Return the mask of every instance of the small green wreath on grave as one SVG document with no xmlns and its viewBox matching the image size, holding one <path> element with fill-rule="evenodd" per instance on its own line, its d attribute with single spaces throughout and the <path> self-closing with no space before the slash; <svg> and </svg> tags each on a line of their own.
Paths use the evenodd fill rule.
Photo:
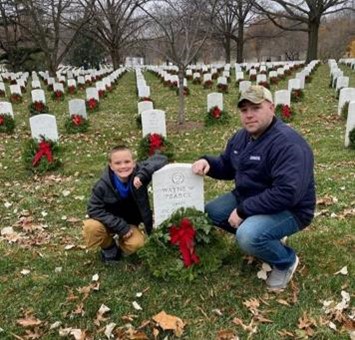
<svg viewBox="0 0 355 340">
<path fill-rule="evenodd" d="M 291 94 L 291 101 L 294 102 L 300 102 L 304 97 L 304 91 L 301 89 L 292 89 Z"/>
<path fill-rule="evenodd" d="M 344 103 L 341 109 L 341 117 L 345 120 L 347 120 L 348 113 L 349 107 L 349 101 L 348 101 L 344 102 Z"/>
<path fill-rule="evenodd" d="M 15 122 L 13 118 L 10 114 L 6 113 L 7 114 L 0 114 L 0 133 L 7 133 L 9 134 L 13 132 L 15 127 Z"/>
<path fill-rule="evenodd" d="M 36 102 L 32 102 L 28 107 L 30 112 L 30 116 L 38 115 L 39 114 L 48 113 L 49 111 L 49 109 L 47 105 L 46 105 L 41 101 L 34 101 Z"/>
<path fill-rule="evenodd" d="M 283 122 L 288 123 L 292 121 L 295 115 L 295 112 L 292 110 L 290 106 L 282 104 L 278 104 L 275 109 L 275 115 L 283 121 Z"/>
<path fill-rule="evenodd" d="M 171 161 L 173 160 L 174 154 L 173 148 L 173 144 L 160 134 L 155 133 L 151 133 L 142 138 L 139 144 L 137 153 L 138 155 L 138 160 L 144 160 L 156 153 L 160 153 L 166 156 Z"/>
<path fill-rule="evenodd" d="M 24 164 L 26 169 L 30 170 L 35 173 L 46 173 L 44 172 L 55 170 L 61 166 L 62 164 L 60 156 L 61 156 L 61 150 L 58 144 L 51 140 L 47 139 L 43 137 L 38 141 L 35 139 L 31 139 L 26 142 L 24 146 L 22 157 Z"/>
<path fill-rule="evenodd" d="M 217 106 L 215 106 L 210 109 L 205 118 L 205 125 L 208 126 L 214 125 L 217 124 L 225 124 L 229 122 L 230 118 L 229 114 L 225 111 L 223 111 Z"/>
<path fill-rule="evenodd" d="M 12 104 L 16 104 L 21 103 L 23 99 L 22 97 L 23 96 L 17 93 L 14 93 L 10 95 L 10 101 Z"/>
<path fill-rule="evenodd" d="M 89 98 L 91 99 L 86 100 L 85 105 L 86 103 L 86 107 L 89 112 L 93 112 L 98 111 L 99 107 L 99 101 L 94 98 Z"/>
<path fill-rule="evenodd" d="M 350 141 L 349 146 L 353 149 L 355 149 L 355 128 L 353 128 L 349 133 L 349 143 Z"/>
<path fill-rule="evenodd" d="M 58 90 L 51 92 L 51 98 L 55 101 L 63 101 L 64 99 L 64 93 L 62 91 Z"/>
<path fill-rule="evenodd" d="M 83 133 L 87 131 L 89 126 L 89 121 L 82 116 L 77 114 L 72 115 L 66 119 L 65 124 L 65 128 L 67 133 L 72 134 L 79 133 Z"/>
<path fill-rule="evenodd" d="M 219 92 L 224 93 L 228 93 L 228 84 L 222 84 L 221 83 L 217 84 L 218 93 Z"/>
<path fill-rule="evenodd" d="M 181 208 L 174 213 L 171 217 L 163 222 L 155 229 L 143 248 L 138 251 L 138 254 L 146 264 L 152 274 L 156 277 L 164 279 L 174 279 L 182 281 L 191 281 L 200 275 L 205 275 L 216 271 L 221 267 L 223 259 L 227 257 L 230 249 L 230 245 L 224 235 L 218 232 L 205 213 L 196 210 L 191 208 L 185 209 Z"/>
</svg>

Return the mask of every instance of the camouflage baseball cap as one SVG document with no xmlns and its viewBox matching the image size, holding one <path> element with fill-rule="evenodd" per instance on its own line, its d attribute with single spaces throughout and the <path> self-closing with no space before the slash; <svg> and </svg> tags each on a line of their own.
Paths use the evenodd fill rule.
<svg viewBox="0 0 355 340">
<path fill-rule="evenodd" d="M 242 92 L 241 96 L 238 101 L 238 109 L 241 105 L 241 102 L 245 100 L 249 101 L 255 104 L 259 104 L 266 100 L 272 103 L 273 103 L 273 100 L 271 92 L 266 88 L 262 86 L 258 85 L 253 85 L 248 88 L 248 89 L 243 92 Z"/>
</svg>

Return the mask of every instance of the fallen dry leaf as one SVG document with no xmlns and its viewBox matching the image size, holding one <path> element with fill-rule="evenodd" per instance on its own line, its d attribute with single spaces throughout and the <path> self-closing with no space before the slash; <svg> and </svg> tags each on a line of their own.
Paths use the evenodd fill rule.
<svg viewBox="0 0 355 340">
<path fill-rule="evenodd" d="M 183 334 L 183 330 L 185 325 L 183 321 L 179 318 L 175 316 L 167 314 L 165 311 L 162 311 L 156 315 L 152 318 L 155 322 L 159 324 L 160 327 L 164 330 L 173 330 L 174 334 L 179 337 Z"/>
<path fill-rule="evenodd" d="M 21 326 L 26 328 L 26 327 L 30 328 L 33 327 L 38 326 L 43 322 L 40 320 L 35 318 L 34 316 L 30 315 L 22 319 L 19 319 L 15 322 Z"/>
<path fill-rule="evenodd" d="M 93 323 L 99 327 L 100 327 L 100 323 L 105 321 L 108 320 L 108 317 L 105 317 L 104 314 L 108 313 L 110 310 L 110 308 L 103 304 L 102 304 L 99 309 L 96 315 L 96 317 Z"/>
<path fill-rule="evenodd" d="M 234 331 L 226 329 L 227 330 L 222 330 L 218 331 L 217 335 L 216 340 L 238 340 L 239 338 L 238 336 L 234 334 Z"/>
</svg>

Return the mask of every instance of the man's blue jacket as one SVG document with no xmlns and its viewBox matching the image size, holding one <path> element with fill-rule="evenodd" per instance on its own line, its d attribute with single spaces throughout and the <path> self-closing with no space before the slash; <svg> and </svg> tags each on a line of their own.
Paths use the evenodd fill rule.
<svg viewBox="0 0 355 340">
<path fill-rule="evenodd" d="M 299 222 L 301 229 L 309 225 L 314 215 L 316 201 L 314 175 L 313 170 L 314 162 L 312 150 L 305 140 L 293 129 L 275 117 L 270 127 L 258 138 L 254 140 L 245 129 L 240 130 L 230 139 L 224 152 L 219 157 L 203 156 L 210 163 L 210 169 L 207 175 L 216 179 L 235 180 L 236 187 L 233 191 L 238 201 L 237 211 L 239 216 L 244 219 L 250 216 L 262 214 L 274 214 L 288 209 Z"/>
</svg>

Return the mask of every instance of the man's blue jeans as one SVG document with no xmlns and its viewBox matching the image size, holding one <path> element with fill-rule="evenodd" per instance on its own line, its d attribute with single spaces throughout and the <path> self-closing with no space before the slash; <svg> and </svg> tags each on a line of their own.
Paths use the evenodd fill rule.
<svg viewBox="0 0 355 340">
<path fill-rule="evenodd" d="M 285 236 L 289 236 L 299 231 L 299 223 L 291 213 L 286 210 L 276 214 L 255 215 L 247 218 L 243 221 L 237 229 L 232 228 L 228 222 L 229 214 L 239 206 L 234 193 L 227 193 L 207 203 L 204 209 L 215 225 L 236 234 L 236 240 L 242 250 L 248 254 L 256 257 L 276 268 L 282 270 L 288 268 L 294 264 L 296 255 L 293 249 L 281 243 L 281 239 Z"/>
</svg>

